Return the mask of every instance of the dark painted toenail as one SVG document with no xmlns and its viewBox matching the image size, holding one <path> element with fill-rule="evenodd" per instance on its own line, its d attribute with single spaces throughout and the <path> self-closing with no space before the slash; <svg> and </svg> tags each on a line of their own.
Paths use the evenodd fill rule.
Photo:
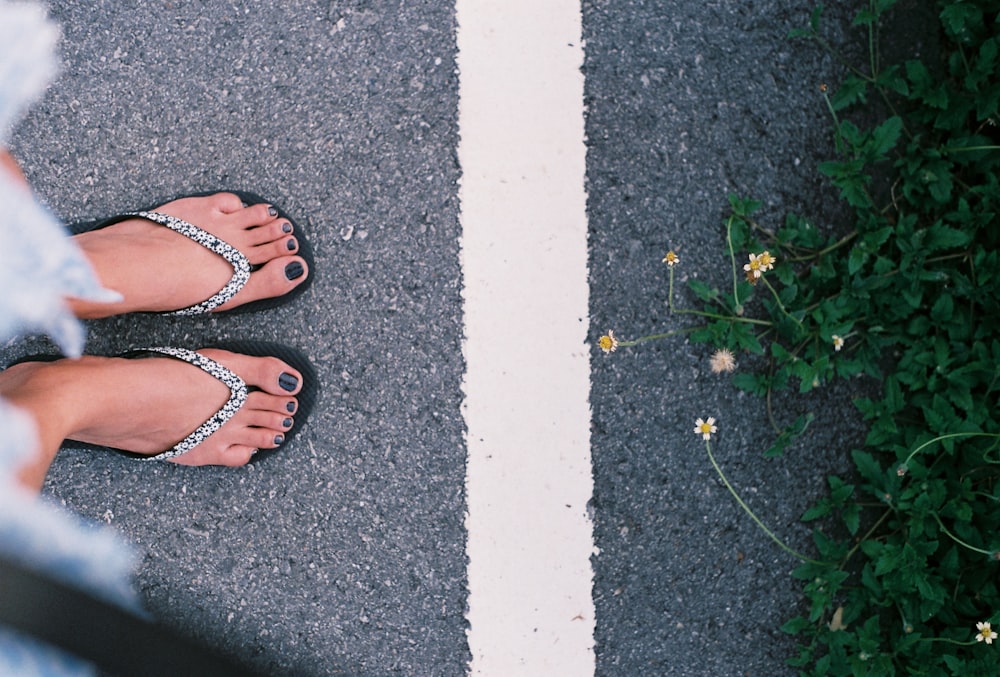
<svg viewBox="0 0 1000 677">
<path fill-rule="evenodd" d="M 284 440 L 284 436 L 279 434 L 275 436 L 274 441 L 274 445 L 278 445 L 282 444 Z"/>
<path fill-rule="evenodd" d="M 296 241 L 291 238 L 287 240 L 286 245 L 287 249 L 290 251 L 294 250 L 296 247 Z"/>
<path fill-rule="evenodd" d="M 294 261 L 286 266 L 285 271 L 286 278 L 289 280 L 293 280 L 301 277 L 304 273 L 304 267 L 299 261 Z"/>
<path fill-rule="evenodd" d="M 278 213 L 277 209 L 273 206 L 269 206 L 268 208 L 268 212 L 271 217 L 275 217 L 279 214 Z"/>
<path fill-rule="evenodd" d="M 286 373 L 282 373 L 279 378 L 279 385 L 288 392 L 295 390 L 298 384 L 298 379 L 293 375 Z"/>
<path fill-rule="evenodd" d="M 282 423 L 282 427 L 286 428 L 290 428 L 293 424 L 293 420 L 290 418 L 285 418 Z"/>
<path fill-rule="evenodd" d="M 287 223 L 283 223 L 282 227 L 282 231 L 287 234 L 292 232 L 292 228 L 291 224 L 286 222 Z"/>
<path fill-rule="evenodd" d="M 295 402 L 288 402 L 286 406 L 287 411 L 290 413 L 294 413 L 296 406 Z"/>
</svg>

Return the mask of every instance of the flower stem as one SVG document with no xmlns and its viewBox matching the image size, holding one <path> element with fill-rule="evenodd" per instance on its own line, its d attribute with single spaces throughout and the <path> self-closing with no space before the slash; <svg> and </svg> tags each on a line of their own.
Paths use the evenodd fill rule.
<svg viewBox="0 0 1000 677">
<path fill-rule="evenodd" d="M 628 347 L 637 345 L 648 341 L 664 339 L 676 335 L 693 332 L 701 327 L 689 327 L 662 333 L 644 336 L 633 340 L 627 341 L 622 340 L 618 342 L 619 347 Z"/>
<path fill-rule="evenodd" d="M 811 254 L 787 258 L 788 262 L 802 262 L 807 261 L 821 257 L 847 244 L 859 234 L 857 230 L 855 230 L 840 239 L 836 242 L 822 249 L 813 251 Z"/>
<path fill-rule="evenodd" d="M 735 254 L 732 242 L 732 225 L 736 215 L 731 215 L 727 221 L 727 244 L 731 260 L 733 287 L 734 309 L 737 315 L 742 315 L 742 306 L 738 295 L 737 272 L 737 267 L 735 258 Z"/>
<path fill-rule="evenodd" d="M 862 543 L 866 542 L 879 527 L 894 511 L 889 507 L 865 534 L 862 538 L 857 539 L 856 543 L 845 556 L 838 566 L 838 569 L 843 569 L 855 553 L 861 547 Z"/>
<path fill-rule="evenodd" d="M 990 150 L 1000 150 L 1000 146 L 992 145 L 986 145 L 984 146 L 975 146 L 953 147 L 945 147 L 940 150 L 945 153 L 964 152 Z"/>
<path fill-rule="evenodd" d="M 914 449 L 906 459 L 903 464 L 905 466 L 912 460 L 915 455 L 925 448 L 937 442 L 947 439 L 958 437 L 965 437 L 982 436 L 998 438 L 1000 434 L 979 432 L 959 432 L 942 435 L 934 438 Z"/>
<path fill-rule="evenodd" d="M 732 496 L 746 513 L 770 539 L 776 543 L 783 550 L 802 561 L 807 563 L 824 565 L 829 563 L 814 560 L 805 556 L 788 546 L 770 530 L 763 523 L 742 499 L 735 490 L 725 476 L 712 453 L 710 440 L 706 440 L 706 450 L 709 458 L 716 472 Z"/>
<path fill-rule="evenodd" d="M 837 151 L 844 154 L 844 145 L 839 118 L 834 108 L 827 92 L 823 89 L 822 95 L 834 123 L 835 133 L 835 143 Z"/>
<path fill-rule="evenodd" d="M 931 637 L 927 638 L 920 638 L 919 641 L 924 642 L 944 642 L 954 644 L 960 646 L 971 646 L 977 643 L 975 639 L 963 642 L 944 637 Z"/>
<path fill-rule="evenodd" d="M 688 314 L 736 322 L 740 322 L 771 327 L 772 323 L 768 321 L 735 316 L 726 316 L 707 312 L 685 309 L 680 309 L 675 311 L 677 314 Z"/>
<path fill-rule="evenodd" d="M 777 292 L 767 279 L 763 276 L 760 277 L 770 291 L 783 314 L 797 324 L 801 328 L 803 327 L 802 322 L 788 313 Z"/>
<path fill-rule="evenodd" d="M 939 516 L 935 513 L 931 513 L 944 533 L 954 541 L 970 550 L 992 557 L 995 553 L 992 551 L 987 551 L 976 547 L 962 541 L 948 530 L 944 525 Z"/>
<path fill-rule="evenodd" d="M 668 295 L 669 307 L 670 312 L 673 313 L 674 311 L 674 266 L 669 266 L 669 271 L 668 275 L 669 279 L 669 291 Z"/>
</svg>

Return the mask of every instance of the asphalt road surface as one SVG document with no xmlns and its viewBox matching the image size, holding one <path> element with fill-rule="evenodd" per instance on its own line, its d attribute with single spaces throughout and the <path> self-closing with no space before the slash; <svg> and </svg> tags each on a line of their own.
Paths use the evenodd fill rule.
<svg viewBox="0 0 1000 677">
<path fill-rule="evenodd" d="M 193 319 L 140 316 L 88 322 L 87 353 L 108 354 L 143 345 L 199 346 L 230 339 L 276 340 L 305 350 L 318 369 L 323 393 L 308 425 L 285 453 L 241 470 L 182 468 L 72 450 L 59 454 L 44 493 L 72 510 L 118 528 L 142 553 L 136 584 L 153 615 L 275 675 L 462 675 L 468 668 L 462 336 L 456 27 L 454 6 L 441 0 L 134 2 L 64 0 L 50 8 L 63 30 L 61 76 L 16 131 L 12 145 L 38 194 L 67 222 L 112 215 L 186 193 L 228 188 L 256 191 L 295 216 L 316 252 L 316 283 L 296 304 L 258 314 Z M 771 437 L 764 405 L 707 370 L 707 348 L 677 338 L 604 355 L 592 344 L 594 579 L 597 675 L 782 675 L 795 644 L 776 628 L 801 609 L 793 561 L 759 533 L 717 480 L 692 429 L 697 416 L 718 419 L 718 458 L 751 505 L 795 547 L 809 548 L 809 533 L 797 518 L 823 491 L 825 473 L 846 469 L 849 447 L 861 436 L 846 387 L 774 403 L 782 421 L 812 409 L 819 419 L 783 459 L 761 459 Z M 839 76 L 831 57 L 786 33 L 807 23 L 812 0 L 683 1 L 679 0 L 584 0 L 591 343 L 609 328 L 626 339 L 679 326 L 666 312 L 665 250 L 673 247 L 683 260 L 677 278 L 726 283 L 723 222 L 729 192 L 763 200 L 762 220 L 775 224 L 790 210 L 836 229 L 836 202 L 814 167 L 831 153 L 831 132 L 817 85 Z M 830 39 L 851 44 L 848 8 L 829 8 Z M 52 349 L 44 339 L 32 338 L 6 351 L 14 355 Z"/>
</svg>

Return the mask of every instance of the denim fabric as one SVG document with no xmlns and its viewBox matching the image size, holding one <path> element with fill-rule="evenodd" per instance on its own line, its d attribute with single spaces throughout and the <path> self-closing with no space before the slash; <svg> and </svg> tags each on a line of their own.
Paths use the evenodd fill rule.
<svg viewBox="0 0 1000 677">
<path fill-rule="evenodd" d="M 0 554 L 58 580 L 77 586 L 95 596 L 137 611 L 139 602 L 129 582 L 135 559 L 131 548 L 113 530 L 91 525 L 15 485 L 12 474 L 35 444 L 34 424 L 26 415 L 0 400 L 0 538 Z M 0 220 L 0 342 L 8 341 L 25 332 L 45 331 L 68 356 L 79 356 L 84 344 L 83 327 L 68 311 L 62 299 L 67 295 L 98 300 L 117 300 L 118 294 L 102 289 L 89 265 L 57 220 L 5 174 L 0 171 L 0 200 L 3 216 Z M 49 83 L 56 70 L 54 51 L 58 31 L 38 5 L 0 1 L 0 147 L 5 142 L 11 126 Z M 94 675 L 92 667 L 55 649 L 0 626 L 0 675 Z"/>
</svg>

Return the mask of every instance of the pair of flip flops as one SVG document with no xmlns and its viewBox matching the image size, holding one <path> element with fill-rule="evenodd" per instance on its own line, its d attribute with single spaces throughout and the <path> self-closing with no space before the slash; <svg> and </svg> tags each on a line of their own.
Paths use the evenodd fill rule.
<svg viewBox="0 0 1000 677">
<path fill-rule="evenodd" d="M 235 296 L 247 281 L 254 269 L 244 255 L 236 248 L 195 225 L 148 208 L 100 220 L 70 224 L 71 233 L 78 234 L 104 228 L 128 219 L 140 218 L 168 227 L 224 258 L 233 268 L 233 276 L 221 290 L 205 301 L 195 305 L 161 314 L 174 315 L 196 315 L 210 312 Z M 181 360 L 198 367 L 230 388 L 230 397 L 226 404 L 186 438 L 170 449 L 152 456 L 144 456 L 116 448 L 104 447 L 73 441 L 72 447 L 115 451 L 142 460 L 170 460 L 194 448 L 217 430 L 239 410 L 251 389 L 231 370 L 195 351 L 175 348 L 154 347 L 132 351 L 121 356 L 133 358 L 166 356 Z M 285 446 L 303 426 L 315 403 L 319 390 L 316 372 L 305 354 L 298 350 L 281 344 L 256 341 L 240 341 L 211 346 L 229 351 L 254 356 L 274 356 L 301 372 L 304 384 L 296 396 L 298 403 L 293 428 L 284 433 L 281 446 Z M 296 253 L 306 261 L 310 272 L 307 279 L 284 295 L 253 301 L 229 310 L 215 312 L 238 313 L 265 310 L 289 303 L 300 295 L 311 285 L 314 274 L 312 249 L 303 232 L 279 206 L 253 193 L 242 191 L 226 191 L 237 195 L 245 205 L 268 204 L 275 208 L 279 217 L 291 223 L 298 245 Z M 251 460 L 257 460 L 276 449 L 268 449 L 257 452 Z M 199 193 L 181 197 L 204 197 L 215 193 Z M 20 361 L 35 361 L 48 358 L 31 357 Z"/>
</svg>

